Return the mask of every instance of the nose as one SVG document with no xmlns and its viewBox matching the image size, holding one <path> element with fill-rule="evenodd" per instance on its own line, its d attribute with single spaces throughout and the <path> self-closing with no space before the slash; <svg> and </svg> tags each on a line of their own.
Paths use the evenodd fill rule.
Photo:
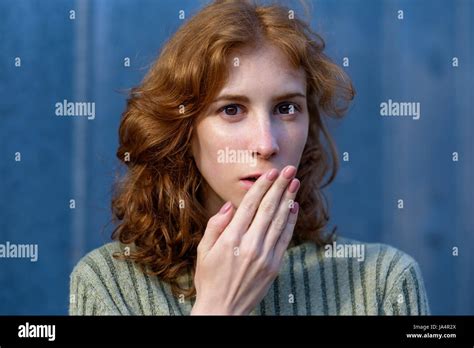
<svg viewBox="0 0 474 348">
<path fill-rule="evenodd" d="M 256 156 L 264 159 L 268 159 L 274 156 L 279 153 L 279 148 L 277 140 L 277 131 L 267 116 L 258 120 L 257 124 L 254 124 L 253 128 L 249 134 L 252 138 L 251 143 L 252 144 L 251 149 Z"/>
</svg>

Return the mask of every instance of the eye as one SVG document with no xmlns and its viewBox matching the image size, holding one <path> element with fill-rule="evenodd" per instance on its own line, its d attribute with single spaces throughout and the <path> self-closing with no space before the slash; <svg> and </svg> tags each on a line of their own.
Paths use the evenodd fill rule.
<svg viewBox="0 0 474 348">
<path fill-rule="evenodd" d="M 230 104 L 225 106 L 224 106 L 218 110 L 219 113 L 224 111 L 226 115 L 230 116 L 234 116 L 238 114 L 238 109 L 240 109 L 240 106 L 237 104 Z"/>
<path fill-rule="evenodd" d="M 285 102 L 280 104 L 276 107 L 281 114 L 285 114 L 289 115 L 293 114 L 297 111 L 300 111 L 300 109 L 299 105 L 294 103 Z"/>
</svg>

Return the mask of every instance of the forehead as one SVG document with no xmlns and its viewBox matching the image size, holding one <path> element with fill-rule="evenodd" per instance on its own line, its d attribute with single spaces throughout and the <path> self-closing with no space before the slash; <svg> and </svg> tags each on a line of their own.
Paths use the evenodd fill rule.
<svg viewBox="0 0 474 348">
<path fill-rule="evenodd" d="M 271 90 L 276 88 L 281 89 L 298 89 L 304 92 L 306 87 L 306 77 L 303 68 L 295 69 L 281 50 L 274 46 L 266 45 L 256 49 L 247 48 L 232 51 L 229 57 L 229 73 L 228 78 L 220 94 L 248 91 L 257 91 L 262 89 Z"/>
</svg>

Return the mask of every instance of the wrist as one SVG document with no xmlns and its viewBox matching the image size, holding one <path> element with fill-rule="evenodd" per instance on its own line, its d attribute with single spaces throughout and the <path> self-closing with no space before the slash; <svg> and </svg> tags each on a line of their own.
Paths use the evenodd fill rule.
<svg viewBox="0 0 474 348">
<path fill-rule="evenodd" d="M 231 311 L 228 310 L 222 307 L 222 306 L 218 308 L 214 305 L 215 306 L 210 306 L 197 300 L 192 308 L 190 315 L 232 315 Z"/>
</svg>

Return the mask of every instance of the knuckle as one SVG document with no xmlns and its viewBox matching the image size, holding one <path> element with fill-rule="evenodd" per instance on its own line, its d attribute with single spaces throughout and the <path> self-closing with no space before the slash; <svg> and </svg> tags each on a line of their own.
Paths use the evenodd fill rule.
<svg viewBox="0 0 474 348">
<path fill-rule="evenodd" d="M 247 248 L 246 248 L 242 251 L 245 257 L 248 261 L 258 261 L 259 257 L 258 259 L 259 254 L 257 249 L 254 247 L 249 247 Z"/>
<path fill-rule="evenodd" d="M 294 217 L 290 217 L 288 221 L 288 226 L 289 224 L 290 229 L 294 229 L 295 225 L 296 227 L 297 219 Z"/>
<path fill-rule="evenodd" d="M 273 202 L 266 202 L 262 204 L 262 209 L 263 213 L 271 215 L 275 212 L 276 208 L 276 204 Z"/>
<path fill-rule="evenodd" d="M 227 248 L 233 248 L 237 246 L 238 246 L 238 239 L 233 236 L 226 236 L 222 238 L 222 242 L 224 247 Z"/>
<path fill-rule="evenodd" d="M 274 223 L 274 228 L 278 231 L 283 231 L 286 225 L 286 219 L 280 216 L 276 218 L 273 223 Z"/>
<path fill-rule="evenodd" d="M 267 276 L 273 277 L 278 273 L 275 273 L 276 269 L 276 267 L 267 259 L 262 259 L 260 260 L 259 261 L 260 267 L 263 273 Z"/>
<path fill-rule="evenodd" d="M 199 243 L 196 250 L 197 252 L 197 254 L 201 254 L 203 250 L 202 251 L 203 246 L 202 243 Z"/>
<path fill-rule="evenodd" d="M 216 215 L 213 216 L 209 219 L 207 223 L 207 227 L 212 226 L 210 227 L 215 226 L 218 224 L 218 219 Z"/>
<path fill-rule="evenodd" d="M 268 272 L 269 270 L 269 275 L 273 277 L 278 275 L 279 273 L 279 265 L 276 263 L 272 263 L 269 267 Z"/>
<path fill-rule="evenodd" d="M 255 211 L 257 205 L 255 201 L 251 200 L 247 200 L 243 202 L 242 201 L 242 206 L 243 210 L 247 211 L 249 213 Z"/>
<path fill-rule="evenodd" d="M 293 231 L 291 230 L 289 230 L 282 234 L 281 238 L 284 245 L 288 245 L 289 244 L 291 240 L 293 235 Z"/>
</svg>

